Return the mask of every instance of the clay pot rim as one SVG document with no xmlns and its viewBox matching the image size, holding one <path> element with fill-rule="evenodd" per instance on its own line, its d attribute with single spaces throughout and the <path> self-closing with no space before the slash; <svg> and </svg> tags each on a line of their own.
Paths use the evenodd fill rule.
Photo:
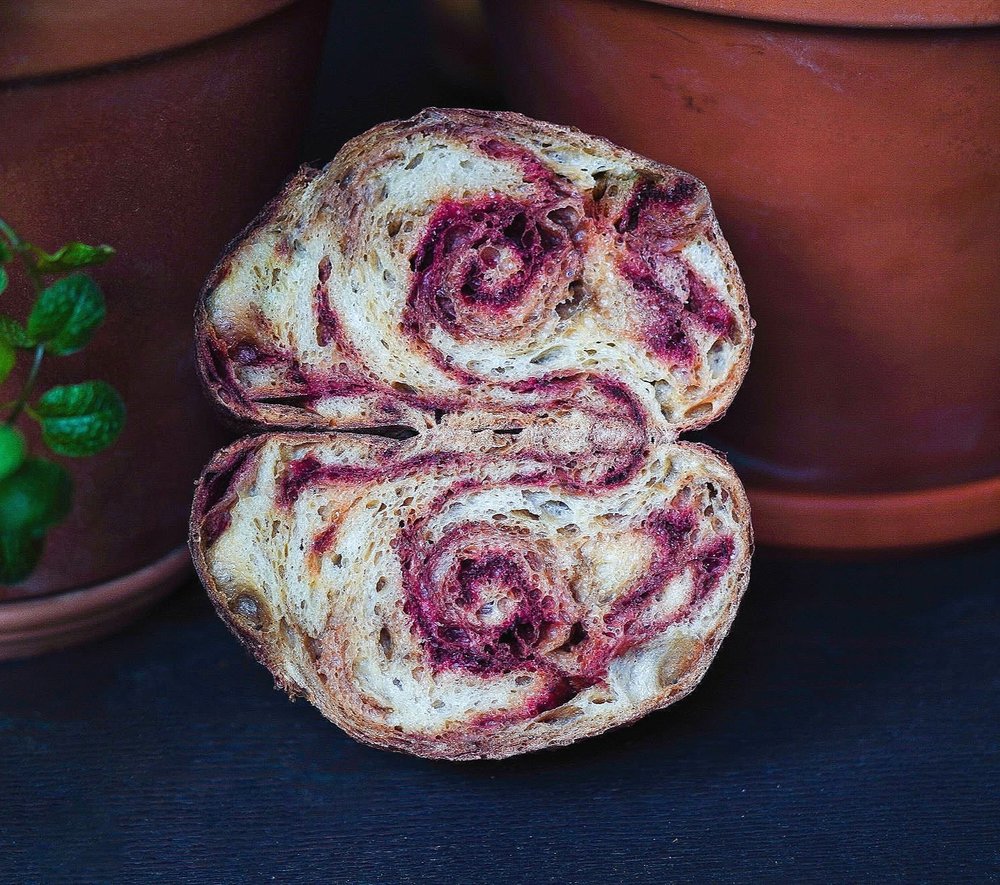
<svg viewBox="0 0 1000 885">
<path fill-rule="evenodd" d="M 12 4 L 0 12 L 0 84 L 14 85 L 22 81 L 94 72 L 111 65 L 133 62 L 183 48 L 244 27 L 278 12 L 300 0 L 193 0 L 175 0 L 166 16 L 162 3 L 149 0 L 101 0 L 82 4 L 71 0 L 44 0 L 33 4 Z M 136 21 L 150 20 L 148 28 L 136 28 Z M 150 18 L 155 6 L 158 16 L 154 23 Z"/>
<path fill-rule="evenodd" d="M 962 484 L 910 491 L 879 494 L 824 494 L 775 489 L 747 483 L 756 542 L 765 546 L 822 551 L 902 550 L 950 544 L 1000 534 L 1000 475 Z"/>
<path fill-rule="evenodd" d="M 0 602 L 0 661 L 26 657 L 106 635 L 137 617 L 147 608 L 184 582 L 193 572 L 187 545 L 181 545 L 148 565 L 133 572 L 96 585 L 37 596 L 22 597 Z"/>
<path fill-rule="evenodd" d="M 872 29 L 910 30 L 919 29 L 980 28 L 1000 25 L 1000 6 L 991 0 L 924 0 L 918 3 L 901 3 L 897 0 L 873 0 L 861 5 L 845 0 L 642 0 L 655 4 L 710 14 L 761 21 L 814 26 Z"/>
</svg>

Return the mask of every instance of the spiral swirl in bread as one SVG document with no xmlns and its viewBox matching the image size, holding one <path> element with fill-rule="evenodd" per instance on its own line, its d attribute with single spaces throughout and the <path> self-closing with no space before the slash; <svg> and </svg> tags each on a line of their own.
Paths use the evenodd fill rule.
<svg viewBox="0 0 1000 885">
<path fill-rule="evenodd" d="M 209 389 L 236 415 L 262 424 L 350 429 L 388 426 L 429 427 L 440 414 L 486 409 L 522 416 L 553 399 L 546 390 L 555 379 L 588 372 L 613 377 L 629 389 L 651 418 L 673 432 L 704 426 L 727 408 L 746 370 L 751 334 L 746 294 L 703 187 L 695 178 L 569 129 L 509 114 L 432 109 L 408 121 L 381 125 L 347 144 L 324 171 L 302 171 L 227 256 L 210 281 L 198 312 L 200 364 Z"/>
<path fill-rule="evenodd" d="M 196 511 L 197 555 L 219 611 L 289 691 L 303 693 L 337 724 L 361 741 L 425 755 L 452 758 L 499 756 L 566 743 L 626 722 L 687 693 L 699 679 L 732 620 L 746 577 L 750 548 L 746 501 L 731 471 L 704 448 L 683 443 L 652 446 L 628 479 L 569 466 L 573 445 L 560 428 L 527 428 L 519 434 L 439 428 L 403 443 L 358 435 L 276 434 L 242 441 L 219 455 L 207 472 Z"/>
<path fill-rule="evenodd" d="M 580 133 L 511 114 L 431 109 L 408 121 L 385 124 L 349 143 L 324 171 L 303 171 L 230 250 L 207 284 L 197 315 L 199 361 L 210 392 L 235 417 L 282 430 L 240 441 L 217 455 L 199 482 L 192 517 L 192 550 L 200 574 L 221 615 L 289 692 L 305 694 L 329 718 L 360 741 L 436 758 L 497 757 L 570 742 L 632 720 L 687 694 L 701 678 L 731 623 L 748 578 L 751 541 L 747 500 L 733 471 L 707 447 L 675 441 L 679 431 L 702 426 L 727 408 L 747 366 L 752 326 L 741 282 L 700 181 Z"/>
</svg>

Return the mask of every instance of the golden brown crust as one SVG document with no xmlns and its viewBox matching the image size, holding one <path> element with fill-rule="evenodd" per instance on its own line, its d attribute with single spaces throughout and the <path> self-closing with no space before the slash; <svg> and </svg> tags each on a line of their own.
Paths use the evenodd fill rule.
<svg viewBox="0 0 1000 885">
<path fill-rule="evenodd" d="M 241 247 L 267 226 L 275 223 L 296 199 L 306 185 L 320 174 L 320 170 L 305 164 L 288 180 L 277 195 L 227 244 L 220 259 L 203 284 L 195 306 L 194 319 L 196 363 L 200 381 L 210 400 L 220 411 L 223 417 L 246 425 L 271 426 L 280 425 L 269 412 L 258 403 L 252 403 L 245 397 L 239 384 L 232 378 L 231 367 L 221 355 L 218 331 L 209 319 L 206 303 L 209 296 L 228 275 Z"/>
</svg>

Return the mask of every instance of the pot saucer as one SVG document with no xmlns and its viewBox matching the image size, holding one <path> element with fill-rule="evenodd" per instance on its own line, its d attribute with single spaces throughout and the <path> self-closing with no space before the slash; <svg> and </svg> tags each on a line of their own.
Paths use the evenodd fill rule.
<svg viewBox="0 0 1000 885">
<path fill-rule="evenodd" d="M 945 544 L 968 540 L 1000 532 L 1000 476 L 968 483 L 899 493 L 838 495 L 798 492 L 747 485 L 756 542 L 765 546 L 831 551 L 894 550 Z"/>
<path fill-rule="evenodd" d="M 52 595 L 0 603 L 0 660 L 27 657 L 107 635 L 135 619 L 153 604 L 182 583 L 192 571 L 190 557 L 186 546 L 180 546 L 150 565 L 124 576 L 86 588 Z"/>
</svg>

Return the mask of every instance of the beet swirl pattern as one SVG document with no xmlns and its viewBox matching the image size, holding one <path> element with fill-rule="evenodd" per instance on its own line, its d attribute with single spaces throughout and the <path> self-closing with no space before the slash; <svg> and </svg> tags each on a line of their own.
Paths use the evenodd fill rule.
<svg viewBox="0 0 1000 885">
<path fill-rule="evenodd" d="M 571 205 L 543 206 L 544 215 L 532 204 L 503 198 L 490 198 L 469 203 L 446 201 L 438 207 L 428 224 L 425 238 L 411 260 L 415 278 L 403 318 L 409 335 L 424 341 L 428 324 L 434 323 L 456 338 L 502 341 L 535 330 L 558 303 L 567 299 L 567 280 L 580 276 L 581 258 L 571 240 L 579 215 Z"/>
<path fill-rule="evenodd" d="M 703 426 L 727 407 L 746 369 L 752 329 L 743 287 L 700 181 L 570 129 L 507 114 L 431 109 L 408 121 L 385 124 L 349 143 L 323 171 L 303 170 L 233 246 L 205 286 L 196 316 L 198 364 L 211 395 L 231 415 L 275 430 L 220 451 L 199 480 L 190 523 L 194 564 L 221 616 L 288 692 L 302 694 L 351 736 L 373 745 L 442 759 L 503 757 L 598 734 L 674 702 L 696 686 L 728 629 L 747 583 L 751 545 L 747 501 L 735 473 L 706 447 L 676 441 L 680 431 Z"/>
<path fill-rule="evenodd" d="M 625 250 L 619 262 L 620 273 L 632 284 L 638 297 L 638 308 L 645 321 L 643 325 L 644 338 L 656 354 L 674 363 L 689 364 L 697 355 L 694 329 L 725 340 L 738 333 L 738 324 L 734 313 L 713 288 L 680 253 L 683 245 L 702 227 L 701 217 L 707 210 L 705 196 L 691 177 L 679 177 L 668 186 L 648 181 L 638 183 L 614 226 L 623 239 Z"/>
<path fill-rule="evenodd" d="M 433 543 L 427 541 L 429 517 L 411 523 L 394 544 L 403 568 L 404 606 L 435 670 L 452 668 L 483 678 L 525 670 L 543 677 L 543 687 L 512 715 L 539 715 L 606 679 L 611 660 L 669 626 L 692 616 L 716 588 L 731 561 L 735 543 L 733 535 L 723 533 L 697 548 L 692 542 L 698 522 L 690 506 L 656 510 L 637 520 L 623 533 L 633 544 L 650 547 L 648 571 L 618 589 L 611 606 L 597 614 L 573 594 L 580 564 L 555 540 L 531 536 L 528 530 L 501 528 L 495 523 L 473 522 L 455 524 Z M 653 598 L 687 568 L 692 572 L 691 587 L 683 603 L 665 613 L 651 614 Z M 548 508 L 569 506 L 550 498 Z M 431 512 L 438 512 L 443 505 L 436 501 Z M 495 712 L 490 718 L 495 724 L 500 718 Z"/>
<path fill-rule="evenodd" d="M 565 721 L 592 734 L 675 699 L 694 686 L 728 626 L 743 588 L 749 547 L 743 493 L 730 470 L 700 447 L 658 443 L 626 482 L 585 479 L 558 457 L 560 428 L 529 427 L 517 435 L 442 430 L 402 443 L 378 438 L 288 434 L 248 440 L 219 455 L 206 473 L 193 517 L 196 560 L 220 612 L 289 690 L 304 691 L 325 714 L 358 738 L 430 756 L 503 755 L 562 740 Z"/>
<path fill-rule="evenodd" d="M 473 112 L 437 111 L 375 129 L 346 146 L 324 171 L 304 170 L 239 241 L 206 285 L 199 311 L 199 367 L 210 390 L 231 412 L 259 423 L 344 429 L 396 426 L 425 429 L 443 414 L 461 414 L 475 409 L 524 414 L 553 401 L 544 388 L 549 378 L 614 374 L 654 422 L 670 432 L 702 426 L 727 407 L 746 368 L 751 326 L 742 283 L 716 222 L 703 184 L 685 174 L 567 130 L 514 117 L 502 132 Z"/>
</svg>

